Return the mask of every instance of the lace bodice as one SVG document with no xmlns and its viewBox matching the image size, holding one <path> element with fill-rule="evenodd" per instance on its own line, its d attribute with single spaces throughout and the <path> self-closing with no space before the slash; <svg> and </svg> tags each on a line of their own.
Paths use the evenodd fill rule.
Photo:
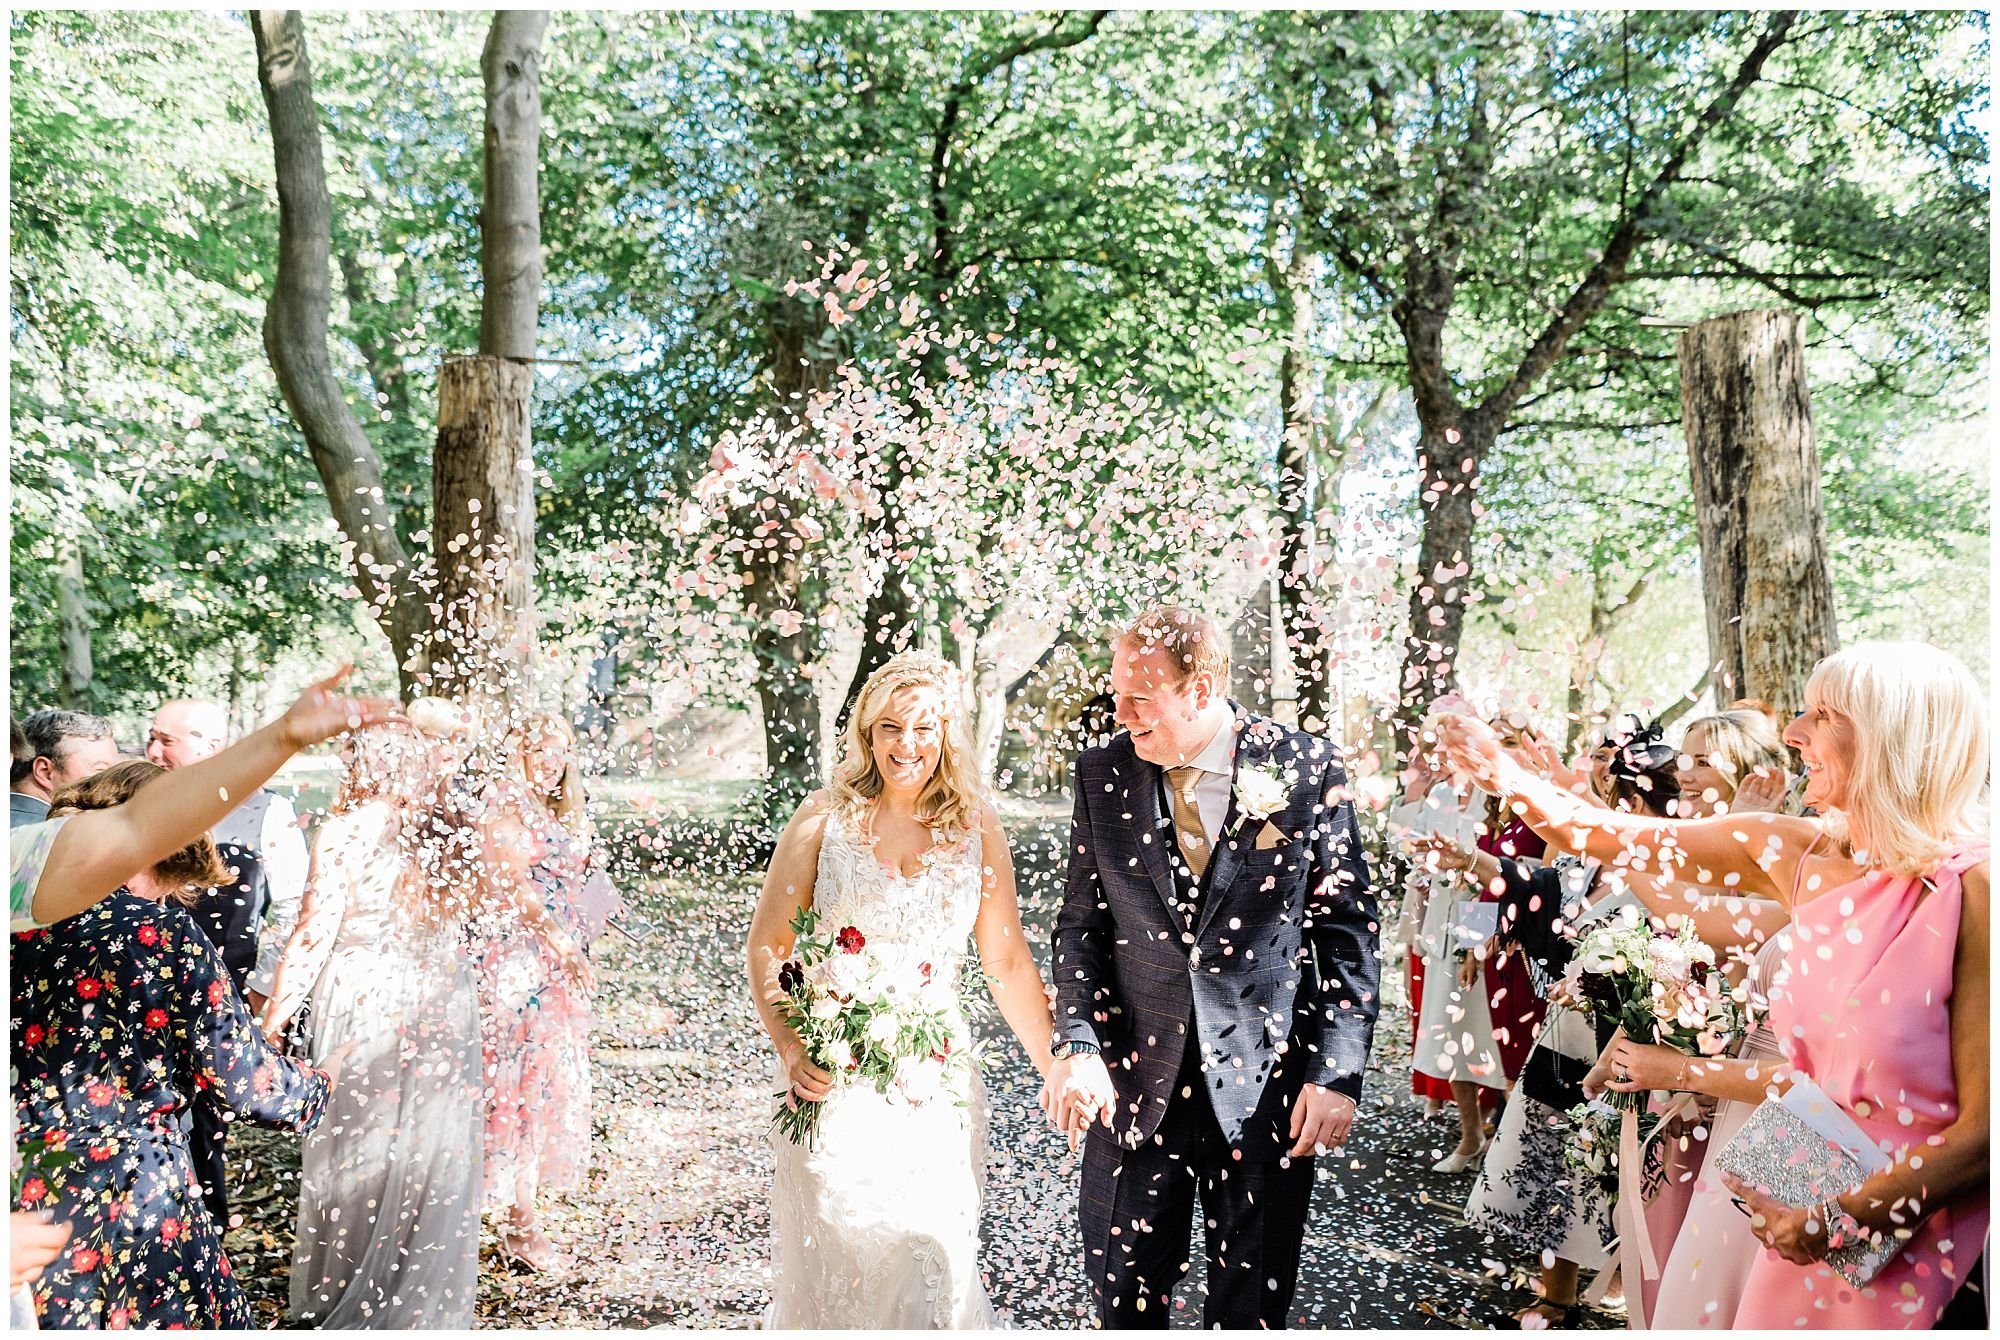
<svg viewBox="0 0 2000 1340">
<path fill-rule="evenodd" d="M 874 841 L 862 834 L 855 820 L 836 809 L 828 814 L 818 860 L 813 902 L 823 934 L 848 925 L 858 928 L 884 962 L 930 963 L 933 976 L 954 989 L 980 907 L 983 888 L 983 857 L 980 833 L 974 829 L 956 844 L 935 846 L 924 856 L 920 872 L 910 877 L 888 868 L 877 858 Z"/>
</svg>

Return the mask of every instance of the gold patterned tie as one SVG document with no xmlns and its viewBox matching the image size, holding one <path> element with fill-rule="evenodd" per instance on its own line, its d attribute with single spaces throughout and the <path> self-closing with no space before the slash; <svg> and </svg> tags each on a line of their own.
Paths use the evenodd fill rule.
<svg viewBox="0 0 2000 1340">
<path fill-rule="evenodd" d="M 1196 800 L 1196 788 L 1204 773 L 1202 769 L 1189 766 L 1167 770 L 1174 825 L 1180 849 L 1197 882 L 1202 878 L 1210 858 L 1211 848 Z"/>
</svg>

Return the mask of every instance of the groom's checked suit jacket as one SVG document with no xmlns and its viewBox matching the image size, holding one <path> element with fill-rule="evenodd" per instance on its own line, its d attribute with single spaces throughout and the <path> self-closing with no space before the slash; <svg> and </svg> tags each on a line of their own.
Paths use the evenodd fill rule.
<svg viewBox="0 0 2000 1340">
<path fill-rule="evenodd" d="M 1274 1157 L 1288 1144 L 1291 1110 L 1305 1082 L 1316 1083 L 1358 1099 L 1378 1006 L 1378 921 L 1343 768 L 1334 745 L 1232 705 L 1237 733 L 1230 804 L 1202 884 L 1199 914 L 1192 928 L 1175 908 L 1175 838 L 1159 766 L 1140 760 L 1125 733 L 1079 757 L 1066 894 L 1053 937 L 1058 1039 L 1097 1044 L 1118 1091 L 1115 1131 L 1128 1148 L 1151 1138 L 1171 1100 L 1192 1027 L 1201 1043 L 1207 1093 L 1223 1135 L 1249 1157 Z M 1262 821 L 1241 813 L 1237 789 L 1246 767 L 1277 774 L 1285 783 L 1286 802 Z"/>
</svg>

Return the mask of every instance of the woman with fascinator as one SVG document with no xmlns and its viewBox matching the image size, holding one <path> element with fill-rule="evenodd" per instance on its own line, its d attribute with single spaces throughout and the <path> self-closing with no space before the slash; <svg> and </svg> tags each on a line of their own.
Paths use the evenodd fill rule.
<svg viewBox="0 0 2000 1340">
<path fill-rule="evenodd" d="M 1469 1224 L 1513 1241 L 1540 1260 L 1539 1301 L 1514 1315 L 1495 1319 L 1503 1326 L 1573 1327 L 1579 1318 L 1578 1283 L 1580 1270 L 1610 1271 L 1616 1235 L 1608 1200 L 1598 1187 L 1573 1174 L 1563 1153 L 1573 1134 L 1567 1112 L 1584 1099 L 1581 1083 L 1612 1034 L 1612 1022 L 1597 1023 L 1570 1009 L 1552 1009 L 1530 1051 L 1465 1209 Z M 1521 957 L 1536 994 L 1550 1000 L 1571 959 L 1575 937 L 1624 909 L 1643 910 L 1619 873 L 1569 855 L 1536 869 L 1499 854 L 1428 840 L 1413 844 L 1415 859 L 1462 872 L 1470 885 L 1498 900 L 1495 945 Z M 1662 816 L 1679 796 L 1676 751 L 1664 743 L 1659 729 L 1628 715 L 1613 719 L 1592 756 L 1589 780 L 1597 805 Z M 1552 765 L 1553 754 L 1542 741 L 1517 741 L 1508 753 L 1523 770 Z"/>
<path fill-rule="evenodd" d="M 778 1088 L 787 1113 L 817 1103 L 815 1135 L 795 1141 L 791 1122 L 773 1123 L 773 1297 L 764 1324 L 773 1329 L 957 1329 L 993 1327 L 996 1320 L 978 1270 L 979 1222 L 989 1104 L 975 1067 L 961 1062 L 972 1042 L 959 999 L 960 974 L 979 971 L 1024 1052 L 1046 1078 L 1054 1023 L 1041 978 L 1023 934 L 1007 842 L 964 735 L 963 688 L 955 668 L 936 656 L 906 651 L 869 677 L 851 714 L 830 786 L 807 797 L 779 838 L 747 938 L 752 999 L 776 1050 Z M 829 966 L 873 972 L 878 985 L 948 1019 L 951 1039 L 932 1055 L 901 1062 L 886 1092 L 869 1080 L 843 1083 L 810 1053 L 784 1006 L 801 977 L 794 926 L 809 924 L 816 939 L 839 936 Z"/>
</svg>

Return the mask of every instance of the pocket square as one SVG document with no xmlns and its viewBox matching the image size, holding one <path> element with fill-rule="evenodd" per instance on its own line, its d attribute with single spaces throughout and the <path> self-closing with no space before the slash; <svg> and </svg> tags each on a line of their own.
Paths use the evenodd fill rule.
<svg viewBox="0 0 2000 1340">
<path fill-rule="evenodd" d="M 1277 847 L 1287 840 L 1287 834 L 1273 821 L 1267 820 L 1259 833 L 1255 843 L 1255 851 L 1265 851 Z"/>
</svg>

